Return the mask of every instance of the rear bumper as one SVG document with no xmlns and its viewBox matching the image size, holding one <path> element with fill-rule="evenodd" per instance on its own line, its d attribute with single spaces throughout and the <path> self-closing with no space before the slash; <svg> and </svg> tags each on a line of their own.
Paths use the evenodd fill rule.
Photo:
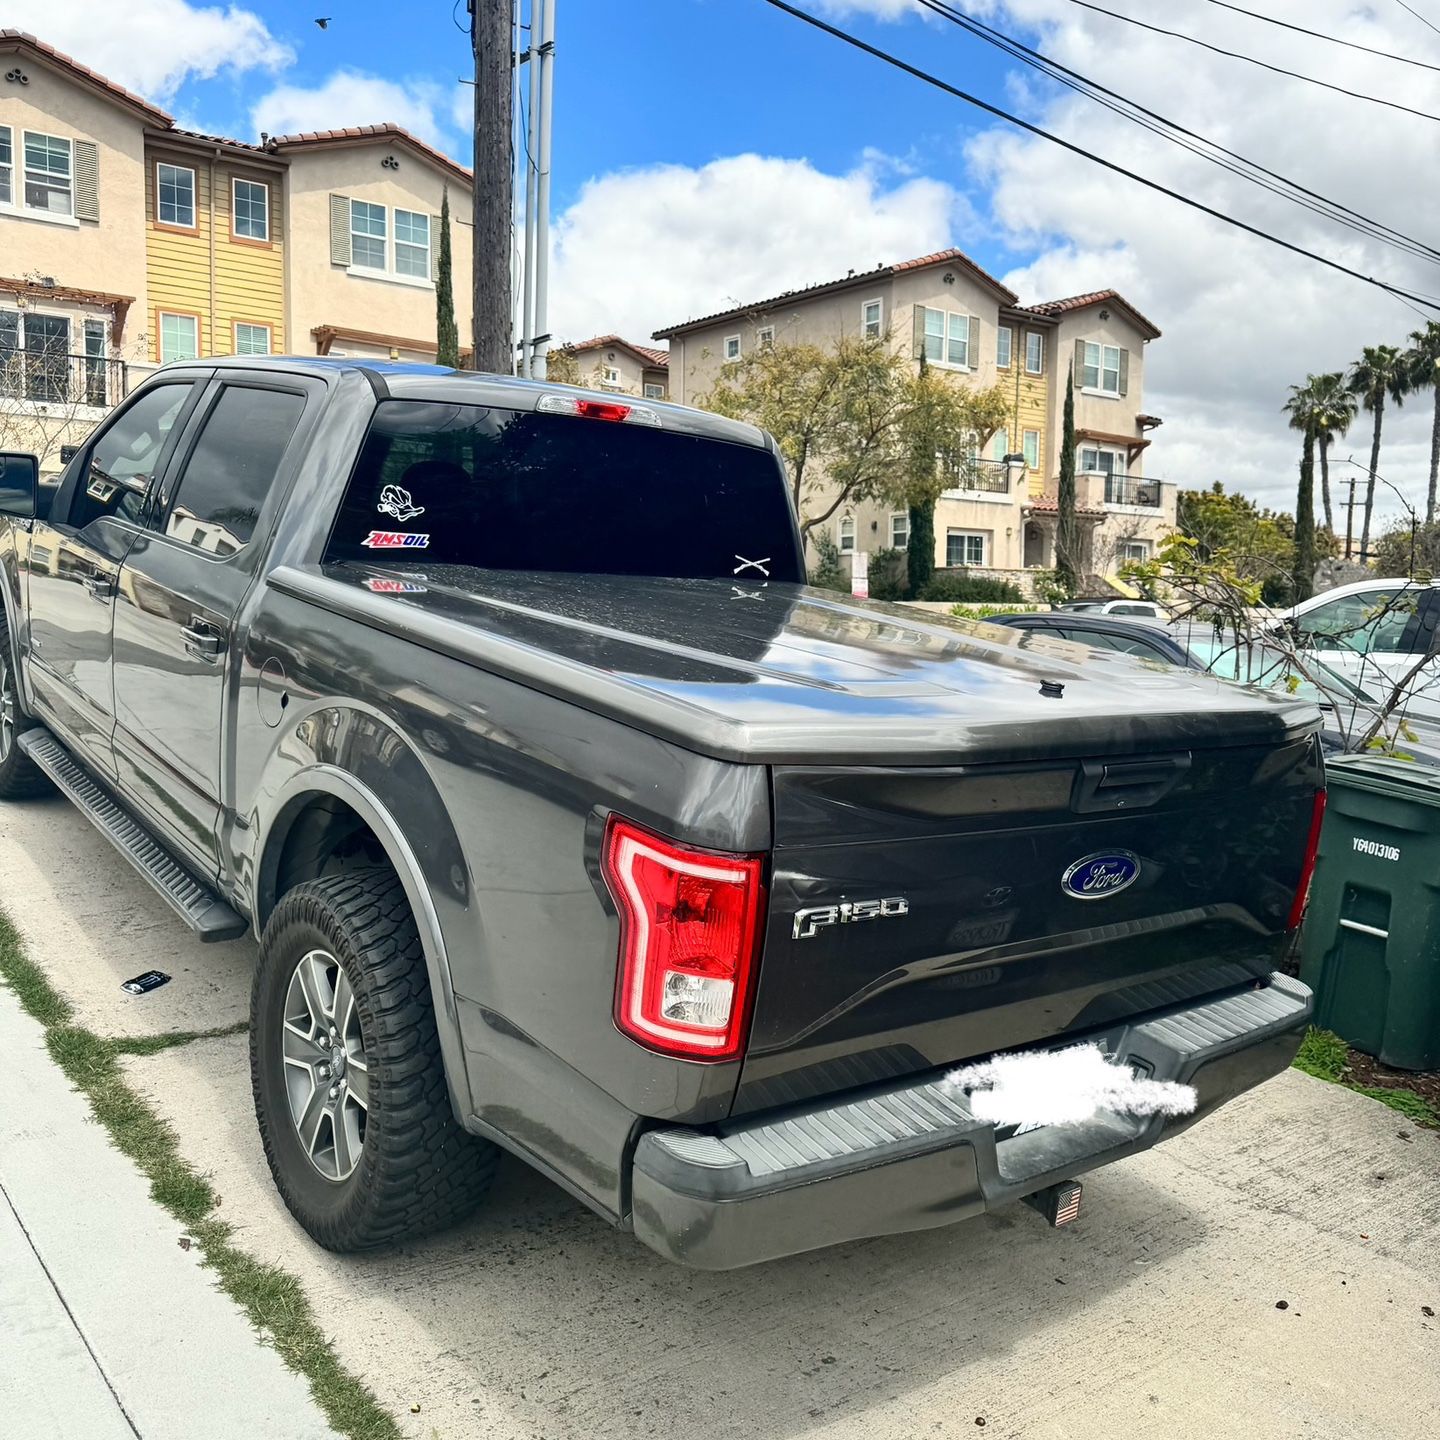
<svg viewBox="0 0 1440 1440">
<path fill-rule="evenodd" d="M 970 1115 L 963 1095 L 944 1086 L 940 1072 L 822 1104 L 812 1104 L 707 1129 L 660 1128 L 642 1135 L 635 1153 L 632 1196 L 634 1232 L 670 1260 L 705 1269 L 730 1269 L 850 1240 L 944 1225 L 973 1216 L 1154 1145 L 1291 1064 L 1311 1016 L 1314 997 L 1299 981 L 1276 973 L 1266 986 L 1161 1009 L 1080 1039 L 1100 1041 L 1112 1056 L 1159 1079 L 1193 1084 L 1199 1093 L 1196 1113 L 1176 1120 L 1103 1114 L 1084 1124 L 1051 1127 L 997 1141 L 993 1126 Z"/>
</svg>

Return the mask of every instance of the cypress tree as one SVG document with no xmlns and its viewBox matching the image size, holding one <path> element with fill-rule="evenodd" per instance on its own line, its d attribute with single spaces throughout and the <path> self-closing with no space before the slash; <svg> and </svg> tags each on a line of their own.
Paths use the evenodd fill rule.
<svg viewBox="0 0 1440 1440">
<path fill-rule="evenodd" d="M 436 279 L 437 343 L 436 364 L 458 368 L 460 363 L 458 330 L 454 307 L 448 187 L 443 191 Z"/>
<path fill-rule="evenodd" d="M 1063 426 L 1058 489 L 1058 509 L 1056 551 L 1056 575 L 1058 583 L 1072 597 L 1079 591 L 1081 578 L 1079 568 L 1079 527 L 1076 509 L 1075 435 L 1073 365 L 1068 372 L 1063 415 Z"/>
</svg>

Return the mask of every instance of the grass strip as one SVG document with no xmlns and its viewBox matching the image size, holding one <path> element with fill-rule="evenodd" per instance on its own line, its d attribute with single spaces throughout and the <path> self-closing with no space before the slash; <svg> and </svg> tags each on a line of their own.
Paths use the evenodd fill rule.
<svg viewBox="0 0 1440 1440">
<path fill-rule="evenodd" d="M 203 1263 L 215 1273 L 220 1284 L 289 1367 L 303 1375 L 332 1428 L 353 1440 L 399 1440 L 400 1430 L 369 1389 L 342 1366 L 319 1327 L 298 1280 L 279 1267 L 258 1261 L 233 1244 L 233 1228 L 215 1215 L 216 1195 L 208 1180 L 181 1157 L 173 1130 L 128 1083 L 119 1060 L 123 1055 L 147 1055 L 195 1040 L 239 1033 L 245 1024 L 214 1030 L 127 1040 L 107 1040 L 76 1024 L 71 1008 L 27 954 L 13 925 L 0 910 L 0 973 L 27 1012 L 44 1027 L 49 1053 L 73 1085 L 86 1097 L 97 1120 L 106 1127 L 115 1145 L 136 1164 L 149 1181 L 153 1197 L 181 1222 L 203 1251 Z"/>
<path fill-rule="evenodd" d="M 1343 1039 L 1332 1032 L 1310 1027 L 1294 1062 L 1295 1067 L 1321 1080 L 1338 1084 L 1382 1103 L 1419 1125 L 1440 1128 L 1440 1114 L 1423 1096 L 1405 1087 L 1368 1086 L 1355 1083 L 1347 1078 L 1349 1069 L 1349 1047 Z"/>
</svg>

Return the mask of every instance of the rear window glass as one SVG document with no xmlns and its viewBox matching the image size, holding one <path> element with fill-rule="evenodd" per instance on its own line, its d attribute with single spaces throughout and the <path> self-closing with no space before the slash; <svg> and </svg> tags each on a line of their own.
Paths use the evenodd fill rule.
<svg viewBox="0 0 1440 1440">
<path fill-rule="evenodd" d="M 789 581 L 802 580 L 782 473 L 775 458 L 765 450 L 638 425 L 446 403 L 392 400 L 378 406 L 325 554 L 328 561 L 452 565 L 504 570 Z"/>
</svg>

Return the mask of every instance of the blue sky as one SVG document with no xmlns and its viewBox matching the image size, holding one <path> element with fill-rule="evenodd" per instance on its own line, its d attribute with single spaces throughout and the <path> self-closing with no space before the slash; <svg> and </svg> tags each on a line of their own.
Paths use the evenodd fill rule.
<svg viewBox="0 0 1440 1440">
<path fill-rule="evenodd" d="M 558 0 L 550 327 L 563 340 L 614 330 L 640 340 L 659 326 L 956 243 L 1029 301 L 1115 287 L 1164 331 L 1144 355 L 1145 408 L 1165 421 L 1146 457 L 1147 473 L 1195 486 L 1219 479 L 1276 507 L 1293 505 L 1298 444 L 1279 413 L 1290 387 L 1315 371 L 1344 369 L 1367 344 L 1402 344 L 1424 318 L 1391 299 L 1190 211 L 1038 139 L 1020 134 L 755 0 Z M 182 123 L 239 137 L 394 119 L 467 161 L 469 43 L 447 0 L 120 0 L 5 0 L 5 24 L 17 24 L 174 111 Z M 1068 0 L 950 0 L 1115 90 L 1354 209 L 1421 238 L 1440 233 L 1434 124 L 1097 16 Z M 1437 266 L 1349 234 L 1178 150 L 1071 93 L 1033 87 L 993 50 L 902 0 L 802 0 L 884 47 L 1109 158 L 1292 240 L 1425 294 L 1440 294 Z M 1200 0 L 1165 0 L 1165 24 L 1218 45 L 1352 89 L 1440 115 L 1440 74 L 1276 28 Z M 1440 65 L 1440 37 L 1391 0 L 1262 0 L 1265 15 Z M 1430 397 L 1425 394 L 1388 418 L 1381 473 L 1422 504 L 1429 464 Z M 1365 416 L 1338 448 L 1333 469 L 1369 450 Z M 1154 0 L 1106 0 L 1119 11 L 1154 18 Z M 1414 0 L 1414 8 L 1440 22 L 1440 0 Z"/>
</svg>

